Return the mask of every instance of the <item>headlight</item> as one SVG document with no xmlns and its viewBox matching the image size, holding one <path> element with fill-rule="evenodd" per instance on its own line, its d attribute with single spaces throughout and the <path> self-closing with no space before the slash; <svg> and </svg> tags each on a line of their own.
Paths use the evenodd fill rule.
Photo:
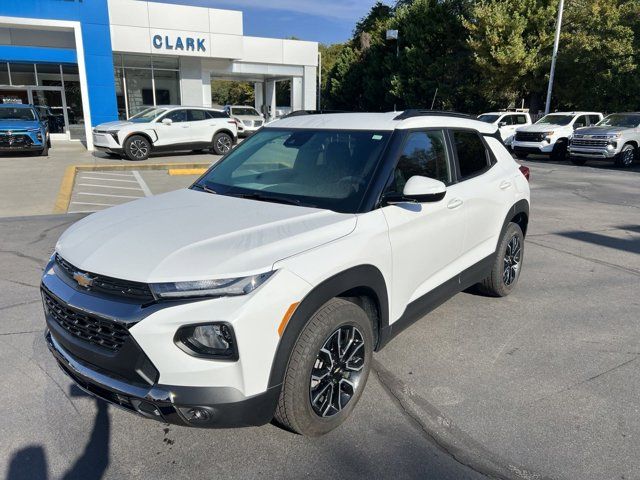
<svg viewBox="0 0 640 480">
<path fill-rule="evenodd" d="M 246 277 L 227 279 L 190 281 L 184 282 L 156 283 L 149 286 L 157 298 L 178 298 L 201 297 L 216 297 L 245 295 L 252 292 L 265 282 L 274 272 L 273 271 L 265 273 Z"/>
<path fill-rule="evenodd" d="M 193 325 L 182 327 L 176 333 L 174 340 L 177 346 L 190 355 L 204 357 L 211 357 L 226 360 L 238 360 L 238 352 L 235 337 L 231 325 L 223 322 L 210 323 L 212 324 Z"/>
<path fill-rule="evenodd" d="M 553 131 L 546 131 L 548 132 L 544 132 L 544 135 L 548 137 L 549 137 L 553 136 L 555 132 Z"/>
<path fill-rule="evenodd" d="M 622 133 L 620 132 L 612 134 L 608 134 L 607 133 L 606 138 L 611 140 L 612 139 L 617 139 L 621 137 L 622 135 Z"/>
</svg>

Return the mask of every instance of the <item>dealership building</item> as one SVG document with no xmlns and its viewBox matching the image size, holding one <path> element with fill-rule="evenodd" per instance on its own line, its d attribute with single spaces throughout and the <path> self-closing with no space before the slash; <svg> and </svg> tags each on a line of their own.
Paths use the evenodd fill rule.
<svg viewBox="0 0 640 480">
<path fill-rule="evenodd" d="M 269 118 L 276 115 L 276 81 L 291 81 L 291 109 L 316 109 L 318 46 L 315 42 L 244 36 L 242 12 L 145 0 L 21 0 L 0 2 L 0 103 L 30 103 L 45 107 L 57 119 L 55 136 L 62 138 L 81 137 L 92 150 L 91 127 L 104 122 L 127 118 L 150 106 L 168 104 L 211 106 L 211 80 L 249 81 L 255 85 L 255 107 Z"/>
</svg>

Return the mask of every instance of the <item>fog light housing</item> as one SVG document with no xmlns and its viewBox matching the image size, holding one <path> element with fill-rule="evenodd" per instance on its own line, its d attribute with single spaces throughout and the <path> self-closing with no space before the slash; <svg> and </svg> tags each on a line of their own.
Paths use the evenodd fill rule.
<svg viewBox="0 0 640 480">
<path fill-rule="evenodd" d="M 177 346 L 187 353 L 194 356 L 222 360 L 229 360 L 234 361 L 238 359 L 238 354 L 236 341 L 233 329 L 231 325 L 225 322 L 216 322 L 208 324 L 191 325 L 180 328 L 177 332 L 174 340 Z"/>
<path fill-rule="evenodd" d="M 617 148 L 617 142 L 613 141 L 614 142 L 609 142 L 608 146 L 607 147 L 608 149 L 613 150 Z"/>
</svg>

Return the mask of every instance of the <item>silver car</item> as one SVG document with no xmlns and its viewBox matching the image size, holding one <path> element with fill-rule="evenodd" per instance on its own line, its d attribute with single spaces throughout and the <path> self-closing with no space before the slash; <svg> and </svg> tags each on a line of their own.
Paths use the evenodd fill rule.
<svg viewBox="0 0 640 480">
<path fill-rule="evenodd" d="M 638 158 L 638 149 L 640 145 L 640 112 L 632 113 L 615 113 L 608 116 L 594 126 L 576 129 L 570 140 L 569 151 L 570 161 L 576 165 L 584 165 L 588 159 L 613 160 L 616 166 L 623 167 L 630 167 Z"/>
</svg>

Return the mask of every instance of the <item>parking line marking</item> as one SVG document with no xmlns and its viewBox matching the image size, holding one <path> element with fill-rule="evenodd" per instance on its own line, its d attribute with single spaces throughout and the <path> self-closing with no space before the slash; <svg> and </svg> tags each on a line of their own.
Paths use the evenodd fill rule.
<svg viewBox="0 0 640 480">
<path fill-rule="evenodd" d="M 79 192 L 76 194 L 81 195 L 98 196 L 105 197 L 126 198 L 135 199 L 144 198 L 144 196 L 135 196 L 123 195 L 105 194 L 101 193 L 83 192 Z"/>
<path fill-rule="evenodd" d="M 142 177 L 137 170 L 135 170 L 131 172 L 138 182 L 139 185 L 144 193 L 147 197 L 153 195 L 145 181 L 144 181 Z"/>
<path fill-rule="evenodd" d="M 102 172 L 98 171 L 86 171 L 92 175 L 104 176 L 106 175 L 113 176 L 132 177 L 132 175 L 128 173 L 125 174 L 121 173 Z"/>
<path fill-rule="evenodd" d="M 145 191 L 140 188 L 123 187 L 117 186 L 102 185 L 90 184 L 82 184 L 82 183 L 78 185 L 80 186 L 84 186 L 93 187 L 104 188 L 123 189 L 128 190 Z"/>
<path fill-rule="evenodd" d="M 81 177 L 80 180 L 94 180 L 110 182 L 118 182 L 135 183 L 139 183 L 135 180 L 129 180 L 117 179 L 107 178 L 85 177 Z"/>
<path fill-rule="evenodd" d="M 81 202 L 77 202 L 73 201 L 75 202 L 71 202 L 71 204 L 82 205 L 103 206 L 117 206 L 114 204 L 97 203 Z"/>
<path fill-rule="evenodd" d="M 168 175 L 174 176 L 181 175 L 201 175 L 203 174 L 208 170 L 203 168 L 201 169 L 188 169 L 184 168 L 186 169 L 169 169 L 168 171 Z"/>
</svg>

